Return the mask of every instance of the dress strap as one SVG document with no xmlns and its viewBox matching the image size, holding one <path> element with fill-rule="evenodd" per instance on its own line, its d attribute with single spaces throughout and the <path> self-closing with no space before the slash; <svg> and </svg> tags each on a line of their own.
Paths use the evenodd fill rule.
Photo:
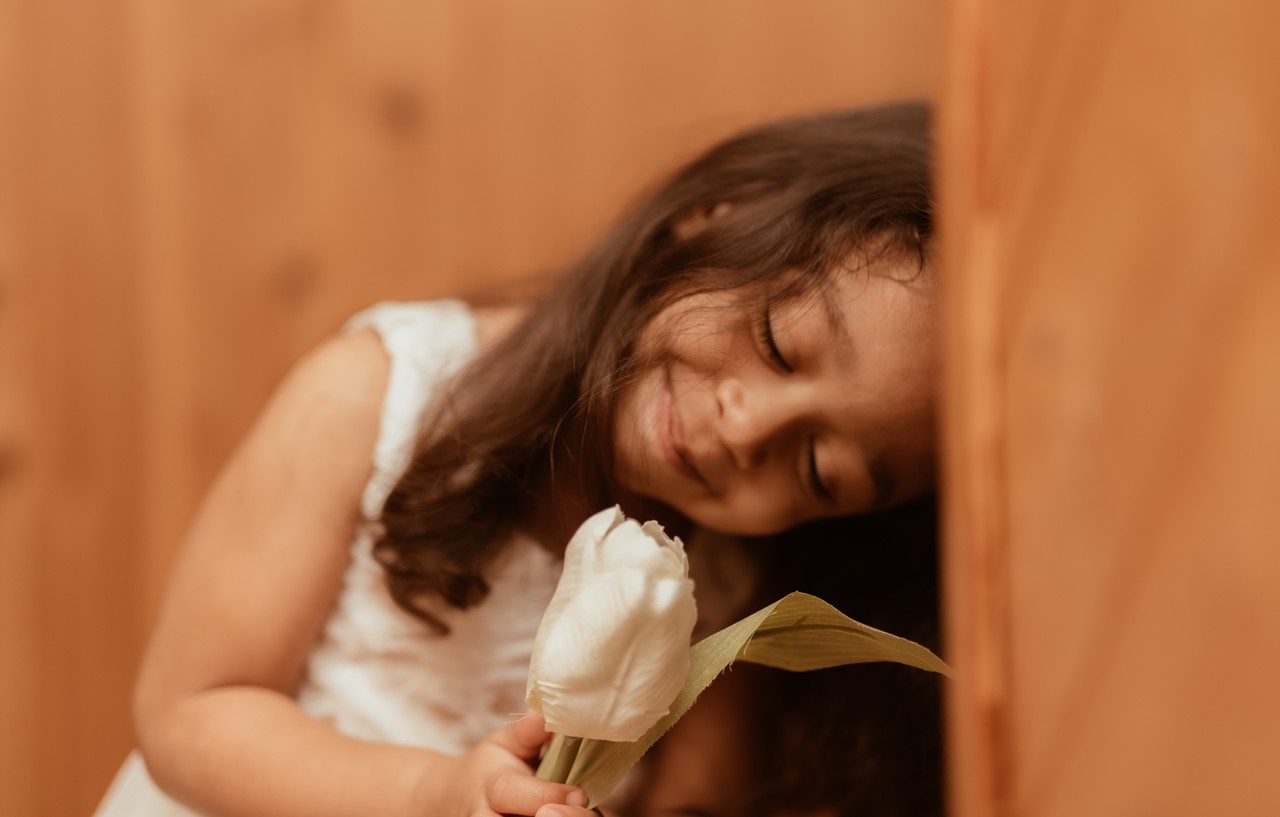
<svg viewBox="0 0 1280 817">
<path fill-rule="evenodd" d="M 367 519 L 377 518 L 387 496 L 408 465 L 427 415 L 447 383 L 475 354 L 477 343 L 475 319 L 467 305 L 455 299 L 419 302 L 378 304 L 355 315 L 345 326 L 346 332 L 370 328 L 378 334 L 389 356 L 390 369 L 371 475 L 362 497 L 361 510 Z"/>
</svg>

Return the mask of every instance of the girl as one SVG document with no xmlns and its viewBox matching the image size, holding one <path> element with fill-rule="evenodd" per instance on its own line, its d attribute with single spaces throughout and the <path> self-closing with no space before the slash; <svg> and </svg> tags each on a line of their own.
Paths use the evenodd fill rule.
<svg viewBox="0 0 1280 817">
<path fill-rule="evenodd" d="M 186 542 L 138 680 L 135 707 L 139 745 L 98 814 L 106 815 L 487 815 L 585 816 L 581 791 L 537 780 L 529 770 L 546 736 L 536 715 L 509 722 L 521 705 L 532 637 L 557 579 L 562 543 L 589 513 L 617 501 L 630 516 L 658 519 L 677 532 L 694 527 L 755 536 L 898 504 L 927 491 L 933 481 L 933 283 L 925 255 L 931 227 L 927 115 L 922 105 L 903 105 L 782 122 L 732 139 L 687 166 L 628 213 L 547 297 L 521 314 L 444 302 L 376 306 L 301 362 L 280 389 L 212 489 Z"/>
</svg>

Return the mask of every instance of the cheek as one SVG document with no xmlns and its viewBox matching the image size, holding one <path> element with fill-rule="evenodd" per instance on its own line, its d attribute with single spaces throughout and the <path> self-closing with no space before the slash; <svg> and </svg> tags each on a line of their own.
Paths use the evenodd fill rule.
<svg viewBox="0 0 1280 817">
<path fill-rule="evenodd" d="M 873 420 L 879 437 L 888 450 L 888 455 L 895 463 L 904 498 L 916 497 L 933 489 L 936 476 L 938 449 L 938 419 L 939 379 L 931 354 L 923 354 L 918 359 L 906 360 L 880 381 L 878 387 L 891 396 L 878 411 L 878 418 Z"/>
<path fill-rule="evenodd" d="M 893 418 L 894 422 L 885 424 L 883 439 L 886 445 L 885 452 L 898 482 L 895 498 L 896 502 L 910 501 L 934 490 L 936 486 L 938 449 L 938 433 L 935 407 L 932 402 L 922 400 L 902 409 L 902 413 Z"/>
<path fill-rule="evenodd" d="M 639 467 L 641 416 L 641 384 L 636 384 L 622 394 L 615 409 L 611 439 L 614 447 L 615 476 L 622 484 L 630 487 L 635 478 Z"/>
<path fill-rule="evenodd" d="M 931 416 L 930 421 L 920 428 L 915 439 L 915 444 L 907 454 L 908 463 L 905 469 L 904 484 L 908 497 L 914 498 L 934 490 L 936 486 L 938 458 L 937 430 Z"/>
<path fill-rule="evenodd" d="M 655 467 L 652 440 L 654 429 L 657 396 L 663 382 L 663 371 L 655 367 L 650 367 L 638 373 L 631 383 L 623 389 L 616 406 L 611 437 L 614 447 L 615 477 L 625 489 L 644 493 L 652 492 Z"/>
</svg>

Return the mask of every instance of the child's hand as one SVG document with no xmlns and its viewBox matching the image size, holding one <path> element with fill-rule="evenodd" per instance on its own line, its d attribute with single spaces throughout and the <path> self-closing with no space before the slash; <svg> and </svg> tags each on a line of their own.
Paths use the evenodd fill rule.
<svg viewBox="0 0 1280 817">
<path fill-rule="evenodd" d="M 456 765 L 442 770 L 438 767 L 420 781 L 415 798 L 415 816 L 430 817 L 445 815 L 452 817 L 498 817 L 502 815 L 521 815 L 531 817 L 545 804 L 559 804 L 567 814 L 595 817 L 594 813 L 585 809 L 586 797 L 580 788 L 541 780 L 534 776 L 533 767 L 548 736 L 542 716 L 529 712 L 519 720 L 492 734 L 471 751 L 456 760 Z M 442 771 L 449 779 L 441 780 Z"/>
</svg>

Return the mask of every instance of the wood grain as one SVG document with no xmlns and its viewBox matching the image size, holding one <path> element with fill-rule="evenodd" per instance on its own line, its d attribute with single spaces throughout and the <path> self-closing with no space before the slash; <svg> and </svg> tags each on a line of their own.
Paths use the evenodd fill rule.
<svg viewBox="0 0 1280 817">
<path fill-rule="evenodd" d="M 953 689 L 951 758 L 955 815 L 1264 815 L 1280 811 L 1280 784 L 1271 770 L 1280 751 L 1280 597 L 1280 521 L 1274 501 L 1280 482 L 1280 303 L 1280 165 L 1273 149 L 1280 135 L 1280 57 L 1271 41 L 1279 16 L 1269 3 L 1028 4 L 975 0 L 951 8 L 942 126 L 945 247 L 949 292 L 948 468 L 950 633 L 961 680 Z"/>
</svg>

